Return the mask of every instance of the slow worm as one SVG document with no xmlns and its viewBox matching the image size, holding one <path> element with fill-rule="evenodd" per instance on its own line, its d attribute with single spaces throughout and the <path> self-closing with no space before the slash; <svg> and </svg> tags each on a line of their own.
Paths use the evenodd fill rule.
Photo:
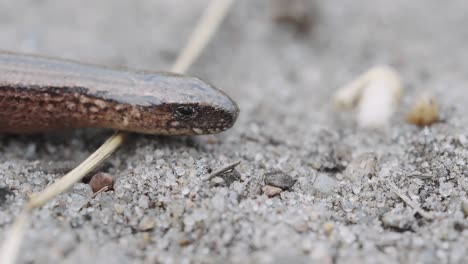
<svg viewBox="0 0 468 264">
<path fill-rule="evenodd" d="M 223 92 L 198 78 L 175 74 L 120 70 L 84 64 L 72 61 L 34 56 L 4 52 L 0 52 L 0 133 L 36 133 L 70 128 L 93 127 L 109 128 L 118 130 L 150 134 L 181 135 L 219 133 L 231 127 L 236 120 L 239 112 L 236 103 Z"/>
</svg>

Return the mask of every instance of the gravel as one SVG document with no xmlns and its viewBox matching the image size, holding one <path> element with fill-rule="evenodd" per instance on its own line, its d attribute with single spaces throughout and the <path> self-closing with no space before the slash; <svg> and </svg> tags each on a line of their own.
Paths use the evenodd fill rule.
<svg viewBox="0 0 468 264">
<path fill-rule="evenodd" d="M 238 102 L 242 114 L 233 129 L 219 135 L 192 137 L 169 137 L 134 135 L 99 169 L 114 176 L 114 190 L 101 193 L 91 200 L 93 193 L 88 184 L 80 183 L 35 212 L 21 249 L 18 263 L 408 263 L 465 263 L 468 249 L 467 193 L 468 189 L 467 110 L 468 84 L 468 36 L 462 27 L 468 24 L 467 1 L 399 0 L 317 1 L 314 22 L 308 31 L 299 31 L 276 23 L 270 0 L 240 0 L 235 3 L 224 25 L 189 73 L 207 80 L 228 93 Z M 87 5 L 84 1 L 0 1 L 0 33 L 1 49 L 69 58 L 92 63 L 144 69 L 168 70 L 208 1 L 204 0 L 144 0 L 140 1 L 106 0 Z M 4 239 L 14 218 L 32 193 L 39 192 L 85 158 L 111 135 L 113 131 L 86 129 L 29 136 L 0 135 L 0 242 Z M 371 67 L 387 63 L 399 72 L 404 83 L 402 102 L 388 127 L 376 131 L 360 129 L 355 125 L 355 112 L 336 113 L 329 100 L 337 89 Z M 425 129 L 405 123 L 405 116 L 417 96 L 426 90 L 438 100 L 441 121 Z M 291 188 L 272 197 L 263 194 L 264 175 L 272 171 L 281 171 L 296 182 Z M 363 153 L 373 153 L 378 159 L 371 177 L 367 167 L 348 178 L 346 170 Z M 241 160 L 235 170 L 239 173 L 214 184 L 206 180 L 213 171 Z M 418 210 L 401 199 L 392 186 L 396 187 Z M 421 211 L 432 217 L 422 217 Z"/>
</svg>

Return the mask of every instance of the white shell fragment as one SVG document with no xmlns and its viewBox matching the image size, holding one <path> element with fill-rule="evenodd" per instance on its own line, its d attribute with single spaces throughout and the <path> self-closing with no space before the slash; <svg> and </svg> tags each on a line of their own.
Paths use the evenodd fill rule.
<svg viewBox="0 0 468 264">
<path fill-rule="evenodd" d="M 359 100 L 359 98 L 362 93 L 363 88 L 366 86 L 368 78 L 363 78 L 369 75 L 369 71 L 367 73 L 354 80 L 341 88 L 336 92 L 333 98 L 334 105 L 340 110 L 347 110 L 355 107 Z"/>
<path fill-rule="evenodd" d="M 406 118 L 407 122 L 419 126 L 429 126 L 435 122 L 439 121 L 439 107 L 435 97 L 430 94 L 426 93 L 419 96 L 416 101 L 414 105 L 408 114 Z"/>
<path fill-rule="evenodd" d="M 338 90 L 333 99 L 335 105 L 341 109 L 348 109 L 354 107 L 357 103 L 357 122 L 359 126 L 367 128 L 380 128 L 386 126 L 394 112 L 401 96 L 402 88 L 402 83 L 399 76 L 394 69 L 388 66 L 379 66 L 371 69 L 360 76 L 349 84 Z"/>
</svg>

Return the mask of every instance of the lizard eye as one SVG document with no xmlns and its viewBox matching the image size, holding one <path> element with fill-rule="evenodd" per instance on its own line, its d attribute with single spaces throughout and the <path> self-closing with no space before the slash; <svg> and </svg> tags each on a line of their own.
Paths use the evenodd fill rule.
<svg viewBox="0 0 468 264">
<path fill-rule="evenodd" d="M 192 119 L 196 117 L 198 113 L 197 112 L 194 108 L 195 107 L 185 106 L 180 106 L 175 109 L 175 113 L 176 117 L 182 120 L 187 120 Z"/>
</svg>

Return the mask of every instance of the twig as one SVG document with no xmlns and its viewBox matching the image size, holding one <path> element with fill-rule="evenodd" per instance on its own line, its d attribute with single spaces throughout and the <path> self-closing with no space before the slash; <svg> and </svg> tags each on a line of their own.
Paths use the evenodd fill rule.
<svg viewBox="0 0 468 264">
<path fill-rule="evenodd" d="M 98 195 L 103 192 L 107 191 L 109 188 L 109 186 L 105 186 L 99 190 L 95 193 L 93 194 L 91 198 L 93 199 Z"/>
<path fill-rule="evenodd" d="M 29 227 L 31 215 L 31 211 L 23 210 L 17 217 L 11 228 L 7 234 L 5 241 L 3 241 L 2 247 L 0 253 L 0 263 L 9 264 L 15 263 L 16 258 L 18 254 L 22 240 L 27 229 Z"/>
<path fill-rule="evenodd" d="M 421 208 L 418 204 L 405 195 L 402 190 L 397 187 L 395 183 L 389 180 L 388 182 L 390 186 L 391 189 L 407 204 L 411 207 L 422 216 L 422 217 L 430 220 L 433 219 L 433 215 L 428 212 L 427 212 Z"/>
<path fill-rule="evenodd" d="M 219 169 L 214 172 L 211 173 L 206 180 L 207 182 L 218 175 L 231 170 L 233 169 L 241 163 L 241 161 L 238 161 L 227 165 L 222 168 Z"/>
<path fill-rule="evenodd" d="M 428 179 L 434 178 L 435 176 L 431 174 L 425 174 L 415 173 L 413 174 L 407 175 L 407 177 L 413 177 L 418 178 L 423 180 Z"/>
<path fill-rule="evenodd" d="M 205 48 L 220 24 L 226 15 L 233 1 L 234 0 L 212 0 L 210 4 L 206 9 L 201 19 L 200 19 L 187 44 L 172 67 L 172 71 L 182 73 L 187 71 L 187 70 L 199 56 L 204 48 Z"/>
<path fill-rule="evenodd" d="M 48 187 L 42 192 L 32 197 L 15 221 L 10 232 L 3 243 L 0 249 L 0 263 L 5 264 L 11 264 L 15 263 L 24 234 L 29 225 L 29 223 L 33 209 L 40 207 L 58 195 L 66 191 L 75 183 L 81 179 L 114 152 L 124 141 L 127 136 L 126 132 L 118 132 L 110 138 L 97 150 L 78 166 L 63 177 Z M 189 68 L 198 57 L 214 34 L 225 16 L 233 0 L 212 0 L 206 10 L 192 34 L 189 41 L 182 51 L 171 69 L 172 72 L 183 73 Z"/>
</svg>

